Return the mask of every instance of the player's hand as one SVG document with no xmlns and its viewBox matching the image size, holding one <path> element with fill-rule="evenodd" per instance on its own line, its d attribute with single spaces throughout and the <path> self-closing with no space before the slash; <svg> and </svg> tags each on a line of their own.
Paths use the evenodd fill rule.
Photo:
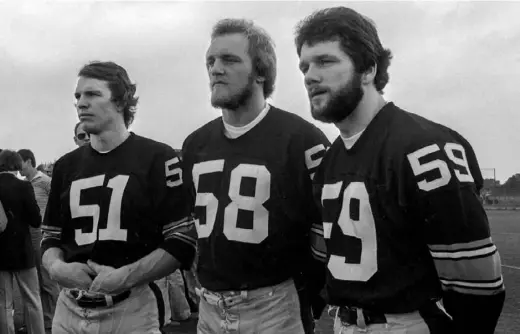
<svg viewBox="0 0 520 334">
<path fill-rule="evenodd" d="M 52 264 L 49 272 L 52 279 L 56 281 L 60 286 L 68 288 L 80 288 L 78 289 L 88 290 L 92 283 L 92 279 L 96 274 L 96 272 L 90 268 L 87 264 L 76 262 L 67 263 L 62 261 L 57 261 Z"/>
<path fill-rule="evenodd" d="M 89 260 L 87 263 L 88 265 L 97 275 L 90 286 L 88 290 L 91 292 L 107 294 L 111 295 L 115 295 L 123 292 L 129 289 L 125 284 L 126 283 L 127 273 L 125 267 L 123 267 L 116 269 L 110 266 L 105 266 Z"/>
</svg>

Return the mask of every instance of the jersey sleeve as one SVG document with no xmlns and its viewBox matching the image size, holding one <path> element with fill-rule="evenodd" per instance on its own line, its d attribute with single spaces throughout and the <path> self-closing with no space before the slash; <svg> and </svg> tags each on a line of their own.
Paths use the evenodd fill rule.
<svg viewBox="0 0 520 334">
<path fill-rule="evenodd" d="M 455 324 L 464 331 L 468 330 L 467 323 L 475 323 L 474 319 L 482 319 L 479 314 L 488 320 L 479 322 L 478 333 L 492 333 L 501 311 L 503 303 L 504 289 L 499 253 L 491 238 L 489 222 L 485 211 L 479 199 L 478 189 L 482 183 L 482 178 L 475 154 L 471 146 L 463 139 L 449 141 L 437 141 L 422 145 L 406 155 L 407 166 L 405 174 L 400 178 L 410 182 L 406 195 L 415 206 L 413 211 L 424 228 L 424 237 L 434 262 L 443 291 L 443 302 L 448 312 L 453 318 Z"/>
<path fill-rule="evenodd" d="M 50 183 L 50 191 L 42 225 L 41 226 L 42 231 L 41 254 L 43 255 L 47 249 L 55 247 L 61 248 L 62 244 L 62 226 L 60 202 L 60 198 L 62 191 L 63 175 L 61 169 L 61 164 L 59 160 L 55 164 L 53 172 L 53 176 Z"/>
<path fill-rule="evenodd" d="M 311 125 L 307 131 L 304 137 L 304 150 L 305 162 L 309 176 L 313 180 L 315 173 L 321 162 L 326 151 L 330 145 L 329 141 L 322 131 L 315 127 L 316 126 Z"/>
<path fill-rule="evenodd" d="M 323 225 L 321 221 L 321 203 L 315 200 L 314 187 L 313 181 L 325 154 L 330 145 L 329 141 L 322 131 L 311 124 L 306 132 L 303 140 L 305 164 L 306 169 L 305 178 L 307 178 L 304 192 L 308 195 L 308 212 L 307 216 L 310 229 L 308 234 L 310 246 L 308 264 L 304 275 L 313 313 L 315 319 L 319 319 L 326 304 L 320 293 L 325 285 L 326 269 L 324 257 L 325 252 L 323 248 L 325 244 L 323 236 Z"/>
<path fill-rule="evenodd" d="M 196 238 L 196 234 L 193 221 L 191 218 L 189 204 L 191 203 L 190 194 L 183 182 L 182 169 L 182 161 L 180 157 L 172 148 L 168 147 L 163 154 L 160 154 L 155 164 L 152 179 L 154 194 L 155 209 L 156 219 L 161 227 L 164 240 L 160 247 L 164 249 L 178 260 L 181 264 L 181 269 L 190 269 L 195 255 Z"/>
<path fill-rule="evenodd" d="M 312 217 L 310 236 L 311 253 L 314 259 L 324 263 L 326 260 L 326 255 L 325 240 L 323 234 L 323 225 L 321 219 L 321 213 L 319 208 L 321 208 L 321 191 L 319 169 L 321 163 L 330 145 L 329 141 L 322 131 L 313 126 L 309 131 L 309 135 L 304 138 L 305 145 L 305 161 L 308 174 L 312 182 L 312 199 L 313 207 L 317 208 L 316 215 Z"/>
</svg>

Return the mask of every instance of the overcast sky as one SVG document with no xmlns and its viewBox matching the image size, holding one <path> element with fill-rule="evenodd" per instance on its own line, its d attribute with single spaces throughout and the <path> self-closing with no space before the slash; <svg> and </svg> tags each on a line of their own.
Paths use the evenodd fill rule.
<svg viewBox="0 0 520 334">
<path fill-rule="evenodd" d="M 112 60 L 125 67 L 137 85 L 140 102 L 132 131 L 179 148 L 186 136 L 197 128 L 221 114 L 210 106 L 208 82 L 204 58 L 212 25 L 219 19 L 229 17 L 253 19 L 271 34 L 277 44 L 278 76 L 272 103 L 310 120 L 309 108 L 293 42 L 294 25 L 314 10 L 339 4 L 330 2 L 94 2 L 5 3 L 0 1 L 0 147 L 14 149 L 29 148 L 34 151 L 38 162 L 52 161 L 75 148 L 72 138 L 77 117 L 73 104 L 73 93 L 77 72 L 82 65 L 92 60 Z M 482 168 L 496 168 L 497 178 L 503 182 L 514 173 L 520 173 L 520 83 L 520 2 L 409 2 L 344 2 L 375 21 L 384 46 L 392 50 L 394 58 L 390 68 L 390 80 L 385 96 L 400 107 L 451 127 L 467 138 L 474 147 Z M 334 127 L 318 124 L 332 141 L 338 134 Z M 484 177 L 493 175 L 486 169 Z"/>
</svg>

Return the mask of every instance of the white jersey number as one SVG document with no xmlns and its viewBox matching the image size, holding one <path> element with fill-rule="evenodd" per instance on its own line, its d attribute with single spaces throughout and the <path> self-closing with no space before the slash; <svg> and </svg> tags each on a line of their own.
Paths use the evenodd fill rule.
<svg viewBox="0 0 520 334">
<path fill-rule="evenodd" d="M 75 230 L 75 237 L 76 243 L 80 246 L 93 243 L 97 240 L 112 240 L 127 241 L 127 229 L 121 229 L 121 207 L 123 194 L 129 179 L 129 175 L 118 175 L 109 180 L 107 187 L 112 189 L 107 221 L 107 227 L 104 229 L 99 229 L 99 237 L 98 234 L 98 227 L 100 215 L 100 208 L 98 204 L 80 205 L 81 192 L 84 190 L 97 187 L 102 187 L 105 179 L 105 175 L 101 175 L 73 181 L 70 190 L 70 202 L 71 218 L 88 217 L 92 217 L 93 221 L 92 232 L 83 232 L 81 228 Z"/>
<path fill-rule="evenodd" d="M 452 177 L 448 164 L 444 161 L 439 159 L 421 163 L 420 159 L 440 150 L 439 146 L 436 144 L 432 144 L 407 155 L 411 167 L 415 176 L 421 175 L 427 172 L 437 170 L 439 175 L 438 177 L 432 180 L 428 180 L 424 179 L 418 182 L 418 187 L 425 191 L 430 191 L 439 188 L 448 184 Z M 466 153 L 462 145 L 454 143 L 446 143 L 444 149 L 448 158 L 460 168 L 453 171 L 460 182 L 475 182 L 471 174 L 466 156 Z M 461 157 L 456 157 L 455 152 L 459 152 Z"/>
<path fill-rule="evenodd" d="M 343 235 L 354 237 L 360 239 L 361 243 L 361 254 L 360 263 L 346 263 L 346 254 L 331 254 L 328 264 L 328 268 L 333 277 L 339 280 L 354 281 L 367 281 L 378 271 L 377 256 L 377 245 L 376 228 L 372 212 L 366 187 L 363 182 L 352 182 L 346 188 L 343 193 L 342 207 L 338 219 L 338 223 Z M 322 201 L 335 199 L 339 198 L 343 182 L 339 182 L 334 184 L 325 184 L 323 188 L 322 197 Z M 324 238 L 330 240 L 333 223 L 331 222 L 323 222 Z M 350 213 L 351 206 L 354 201 L 358 201 L 359 205 L 359 217 L 352 217 Z"/>
<path fill-rule="evenodd" d="M 264 165 L 240 164 L 231 171 L 230 178 L 229 196 L 231 201 L 224 210 L 223 234 L 230 240 L 247 243 L 258 244 L 267 238 L 268 234 L 268 226 L 269 212 L 263 205 L 270 197 L 271 174 Z M 193 168 L 193 179 L 195 188 L 197 192 L 195 206 L 205 207 L 206 213 L 205 223 L 201 224 L 197 219 L 196 224 L 199 238 L 205 238 L 209 237 L 214 227 L 219 203 L 218 200 L 213 193 L 198 192 L 200 175 L 218 172 L 222 172 L 224 168 L 224 160 L 213 160 L 195 164 Z M 239 210 L 249 211 L 253 213 L 253 228 L 249 229 L 238 227 L 238 216 Z M 253 178 L 256 182 L 254 196 L 248 196 L 240 194 L 241 185 L 243 178 Z"/>
<path fill-rule="evenodd" d="M 180 161 L 178 157 L 175 157 L 165 162 L 165 173 L 167 181 L 167 186 L 171 188 L 181 185 L 182 185 L 183 180 L 182 179 L 182 170 L 179 164 Z"/>
</svg>

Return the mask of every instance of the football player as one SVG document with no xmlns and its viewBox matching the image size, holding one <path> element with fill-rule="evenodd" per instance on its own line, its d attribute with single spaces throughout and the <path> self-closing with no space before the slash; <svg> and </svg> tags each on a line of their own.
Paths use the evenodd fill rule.
<svg viewBox="0 0 520 334">
<path fill-rule="evenodd" d="M 491 239 L 488 219 L 478 197 L 483 182 L 475 154 L 469 143 L 459 134 L 451 129 L 401 109 L 382 97 L 383 90 L 389 79 L 388 70 L 392 52 L 382 47 L 374 23 L 352 9 L 337 7 L 317 11 L 300 22 L 296 31 L 296 46 L 313 117 L 325 123 L 334 123 L 341 133 L 327 152 L 315 176 L 315 185 L 322 208 L 322 223 L 313 227 L 314 237 L 313 254 L 327 265 L 326 289 L 329 303 L 336 306 L 335 333 L 377 332 L 389 333 L 493 333 L 503 305 L 505 294 L 498 251 Z"/>
<path fill-rule="evenodd" d="M 192 221 L 187 218 L 190 214 L 188 193 L 183 190 L 181 160 L 171 147 L 130 132 L 128 128 L 134 118 L 137 101 L 135 85 L 131 83 L 126 70 L 113 62 L 94 62 L 84 66 L 79 72 L 75 93 L 77 111 L 84 130 L 90 134 L 90 144 L 84 145 L 60 158 L 55 165 L 48 205 L 44 222 L 42 248 L 44 263 L 52 276 L 63 288 L 58 299 L 53 325 L 53 333 L 160 333 L 160 323 L 164 316 L 164 305 L 159 288 L 152 282 L 180 268 L 189 269 L 194 256 L 196 232 Z"/>
<path fill-rule="evenodd" d="M 222 109 L 222 116 L 204 125 L 189 136 L 183 146 L 186 185 L 190 185 L 196 195 L 194 206 L 198 236 L 198 276 L 201 283 L 198 333 L 222 333 L 233 330 L 243 333 L 272 333 L 303 334 L 302 317 L 307 334 L 313 331 L 308 298 L 312 293 L 311 258 L 309 243 L 311 224 L 320 220 L 318 207 L 313 200 L 311 179 L 329 143 L 323 133 L 311 124 L 298 116 L 267 104 L 266 99 L 273 93 L 276 74 L 276 57 L 272 40 L 265 31 L 247 20 L 225 19 L 214 26 L 206 56 L 206 63 L 210 84 L 212 106 Z M 296 289 L 300 289 L 301 304 Z"/>
</svg>

